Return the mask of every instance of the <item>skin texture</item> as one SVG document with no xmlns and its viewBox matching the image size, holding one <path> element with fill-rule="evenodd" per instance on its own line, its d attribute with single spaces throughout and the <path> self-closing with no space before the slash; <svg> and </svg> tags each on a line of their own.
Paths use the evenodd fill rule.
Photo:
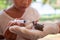
<svg viewBox="0 0 60 40">
<path fill-rule="evenodd" d="M 24 13 L 26 8 L 29 7 L 30 3 L 31 5 L 32 0 L 13 0 L 14 5 L 10 8 L 4 11 L 7 13 L 7 14 L 13 18 L 20 18 Z M 6 39 L 7 40 L 16 40 L 17 36 L 17 34 L 15 34 L 9 31 L 9 28 L 8 28 L 5 33 L 4 36 Z M 17 25 L 17 23 L 10 22 L 9 21 L 8 26 Z M 21 25 L 20 24 L 20 26 L 21 26 Z"/>
<path fill-rule="evenodd" d="M 59 27 L 60 30 L 60 21 L 55 21 L 55 22 Z M 59 32 L 60 34 L 60 31 Z"/>
<path fill-rule="evenodd" d="M 52 24 L 51 23 L 46 23 L 44 25 L 43 31 L 37 30 L 32 28 L 32 29 L 27 29 L 26 27 L 12 26 L 12 27 L 10 27 L 10 30 L 12 33 L 15 33 L 19 35 L 23 35 L 19 37 L 22 37 L 23 39 L 25 38 L 30 40 L 37 40 L 38 38 L 42 38 L 45 37 L 46 35 L 48 35 L 48 34 L 55 34 L 59 32 L 56 31 L 56 28 L 53 28 L 53 26 L 56 27 L 57 26 L 58 27 L 56 24 L 53 25 L 53 23 Z M 54 31 L 55 30 L 55 31 Z"/>
<path fill-rule="evenodd" d="M 55 28 L 56 26 L 59 27 L 56 25 L 57 23 L 54 24 L 51 24 L 51 22 L 50 23 L 44 23 L 45 26 L 43 27 L 43 30 L 40 29 L 40 30 L 34 29 L 32 28 L 32 29 L 27 29 L 26 27 L 20 27 L 20 26 L 24 26 L 24 24 L 23 25 L 21 25 L 21 22 L 20 25 L 16 22 L 13 21 L 13 22 L 10 22 L 9 25 L 11 26 L 8 31 L 6 31 L 6 34 L 7 35 L 6 38 L 9 38 L 7 40 L 16 40 L 16 34 L 18 35 L 23 35 L 19 37 L 23 38 L 24 40 L 37 40 L 38 37 L 40 37 L 41 38 L 49 34 L 55 34 L 59 32 L 56 32 L 53 30 L 54 28 L 53 28 L 53 25 Z M 49 31 L 49 30 L 52 30 L 52 32 Z M 14 36 L 11 38 L 11 36 Z M 46 26 L 48 26 L 47 28 Z M 16 25 L 14 26 L 14 25 Z M 16 33 L 14 34 L 14 33 Z M 21 34 L 21 33 L 23 33 Z M 59 24 L 59 23 L 58 23 Z M 18 25 L 19 25 L 19 26 Z M 41 31 L 40 31 L 41 30 Z M 11 32 L 11 33 L 10 32 Z M 13 34 L 13 35 L 12 35 Z M 8 35 L 9 35 L 9 36 Z"/>
<path fill-rule="evenodd" d="M 14 0 L 15 7 L 20 10 L 21 9 L 25 9 L 26 8 L 30 5 L 32 0 Z"/>
<path fill-rule="evenodd" d="M 10 8 L 4 11 L 8 14 L 8 15 L 14 18 L 20 18 L 24 13 L 27 7 L 29 7 L 30 3 L 31 5 L 32 0 L 12 0 L 14 1 L 14 5 Z"/>
<path fill-rule="evenodd" d="M 6 39 L 7 40 L 16 40 L 17 36 L 17 34 L 10 32 L 9 28 L 8 28 L 5 33 L 4 36 Z M 7 26 L 11 26 L 18 25 L 20 27 L 21 25 L 21 27 L 26 25 L 23 23 L 16 22 L 14 21 L 10 21 Z"/>
</svg>

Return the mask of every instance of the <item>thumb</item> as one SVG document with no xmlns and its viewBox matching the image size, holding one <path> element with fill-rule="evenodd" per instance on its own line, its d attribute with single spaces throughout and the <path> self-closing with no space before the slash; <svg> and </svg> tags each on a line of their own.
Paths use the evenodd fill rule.
<svg viewBox="0 0 60 40">
<path fill-rule="evenodd" d="M 19 35 L 22 33 L 24 33 L 24 31 L 25 27 L 21 27 L 16 25 L 12 26 L 9 28 L 10 33 L 11 32 Z"/>
<path fill-rule="evenodd" d="M 9 28 L 10 33 L 11 32 L 17 34 L 17 32 L 16 28 L 20 27 L 16 25 L 12 26 Z"/>
</svg>

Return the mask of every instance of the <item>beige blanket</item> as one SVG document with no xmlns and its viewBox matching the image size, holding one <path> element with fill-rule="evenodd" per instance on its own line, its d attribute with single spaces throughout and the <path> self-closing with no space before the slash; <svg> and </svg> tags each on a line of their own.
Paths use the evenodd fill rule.
<svg viewBox="0 0 60 40">
<path fill-rule="evenodd" d="M 40 40 L 60 40 L 60 34 L 50 34 L 48 35 L 43 38 L 37 39 Z"/>
</svg>

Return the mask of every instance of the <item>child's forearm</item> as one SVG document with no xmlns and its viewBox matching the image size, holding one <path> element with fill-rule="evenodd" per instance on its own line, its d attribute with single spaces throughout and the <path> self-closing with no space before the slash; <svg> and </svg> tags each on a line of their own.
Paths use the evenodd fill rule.
<svg viewBox="0 0 60 40">
<path fill-rule="evenodd" d="M 17 34 L 10 32 L 9 27 L 4 34 L 4 36 L 6 39 L 7 40 L 16 40 L 17 36 Z"/>
</svg>

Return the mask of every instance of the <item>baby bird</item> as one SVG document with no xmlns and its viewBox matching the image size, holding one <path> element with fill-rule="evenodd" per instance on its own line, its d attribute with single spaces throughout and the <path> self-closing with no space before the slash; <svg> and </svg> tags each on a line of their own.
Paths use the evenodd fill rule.
<svg viewBox="0 0 60 40">
<path fill-rule="evenodd" d="M 34 28 L 37 30 L 43 31 L 44 25 L 36 23 L 33 22 Z"/>
</svg>

